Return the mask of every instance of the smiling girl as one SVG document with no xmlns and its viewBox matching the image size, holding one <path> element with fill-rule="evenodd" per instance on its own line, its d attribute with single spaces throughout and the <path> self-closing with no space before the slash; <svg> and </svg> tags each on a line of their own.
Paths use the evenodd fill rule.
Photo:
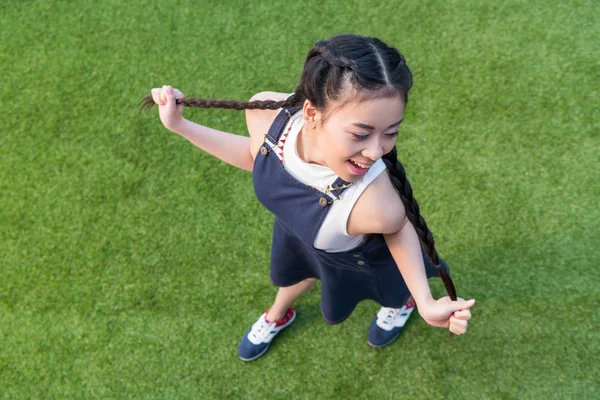
<svg viewBox="0 0 600 400">
<path fill-rule="evenodd" d="M 238 348 L 239 357 L 245 361 L 255 360 L 264 354 L 275 336 L 294 321 L 296 313 L 292 306 L 295 300 L 310 289 L 318 278 L 322 283 L 321 308 L 324 319 L 332 325 L 344 321 L 360 301 L 371 298 L 382 306 L 368 328 L 367 341 L 373 347 L 383 347 L 396 339 L 415 307 L 426 322 L 434 326 L 445 327 L 455 334 L 465 334 L 474 300 L 455 299 L 445 263 L 438 258 L 432 235 L 421 215 L 403 168 L 397 159 L 395 144 L 412 84 L 412 74 L 400 52 L 377 39 L 353 35 L 340 35 L 325 41 L 320 41 L 309 51 L 299 85 L 292 94 L 261 92 L 246 102 L 199 99 L 186 99 L 180 91 L 169 86 L 153 89 L 145 105 L 159 104 L 159 117 L 166 128 L 184 137 L 203 150 L 234 166 L 252 172 L 255 191 L 260 202 L 275 215 L 271 253 L 270 278 L 279 288 L 274 301 L 243 336 Z M 183 107 L 245 109 L 249 137 L 222 132 L 185 120 L 182 116 Z M 433 299 L 427 279 L 439 274 L 443 277 L 451 298 Z"/>
</svg>

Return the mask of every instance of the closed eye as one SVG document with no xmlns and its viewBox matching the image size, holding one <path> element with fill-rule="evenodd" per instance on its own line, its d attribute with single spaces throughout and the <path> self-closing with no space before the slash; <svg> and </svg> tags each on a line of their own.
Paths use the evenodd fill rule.
<svg viewBox="0 0 600 400">
<path fill-rule="evenodd" d="M 364 140 L 366 139 L 371 135 L 367 134 L 360 134 L 352 133 L 351 131 L 351 134 L 354 138 L 356 140 Z"/>
<path fill-rule="evenodd" d="M 354 139 L 359 141 L 364 140 L 365 140 L 371 135 L 369 134 L 359 134 L 350 132 Z M 396 132 L 386 133 L 385 136 L 390 137 L 396 137 L 399 133 L 398 131 L 394 131 Z"/>
</svg>

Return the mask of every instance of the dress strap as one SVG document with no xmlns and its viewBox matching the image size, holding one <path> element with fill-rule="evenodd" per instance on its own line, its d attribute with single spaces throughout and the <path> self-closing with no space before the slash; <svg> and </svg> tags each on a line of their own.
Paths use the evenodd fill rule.
<svg viewBox="0 0 600 400">
<path fill-rule="evenodd" d="M 335 201 L 340 199 L 341 193 L 349 187 L 355 183 L 348 182 L 338 177 L 333 183 L 329 185 L 327 189 L 324 191 L 324 195 L 328 198 L 327 203 L 321 202 L 323 206 L 331 204 Z"/>
<path fill-rule="evenodd" d="M 276 145 L 287 123 L 293 114 L 294 115 L 301 107 L 291 107 L 289 108 L 283 108 L 276 117 L 271 126 L 268 132 L 265 136 L 266 141 L 271 144 Z"/>
<path fill-rule="evenodd" d="M 340 187 L 344 186 L 349 187 L 348 185 L 350 185 L 350 182 L 345 181 L 339 177 L 332 183 L 333 188 L 334 187 Z M 342 188 L 341 190 L 343 190 Z"/>
</svg>

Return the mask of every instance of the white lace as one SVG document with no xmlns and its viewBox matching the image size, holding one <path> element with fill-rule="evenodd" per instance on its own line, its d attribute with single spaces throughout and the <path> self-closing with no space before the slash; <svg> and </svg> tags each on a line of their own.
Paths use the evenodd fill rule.
<svg viewBox="0 0 600 400">
<path fill-rule="evenodd" d="M 269 323 L 266 319 L 266 314 L 263 314 L 259 319 L 259 320 L 254 323 L 250 332 L 248 335 L 248 338 L 250 342 L 256 345 L 266 342 L 269 342 L 273 337 L 273 329 L 276 324 L 275 322 Z"/>
<path fill-rule="evenodd" d="M 377 315 L 377 324 L 380 328 L 384 330 L 389 331 L 396 327 L 403 327 L 414 309 L 414 306 L 409 308 L 405 306 L 399 308 L 394 308 L 382 307 L 379 311 Z"/>
<path fill-rule="evenodd" d="M 396 316 L 401 309 L 395 308 L 382 307 L 378 313 L 377 317 L 379 318 L 377 322 L 379 326 L 383 329 L 388 330 L 392 330 Z"/>
</svg>

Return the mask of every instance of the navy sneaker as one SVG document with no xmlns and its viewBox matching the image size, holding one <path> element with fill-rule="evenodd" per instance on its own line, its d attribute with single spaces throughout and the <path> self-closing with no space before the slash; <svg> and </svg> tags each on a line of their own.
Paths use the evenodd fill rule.
<svg viewBox="0 0 600 400">
<path fill-rule="evenodd" d="M 244 361 L 252 361 L 260 357 L 265 354 L 269 347 L 273 338 L 281 331 L 292 323 L 295 319 L 296 314 L 293 308 L 290 307 L 287 311 L 285 316 L 279 321 L 275 322 L 269 322 L 266 318 L 268 310 L 256 321 L 242 339 L 238 347 L 238 356 Z"/>
<path fill-rule="evenodd" d="M 380 348 L 385 346 L 391 343 L 398 338 L 406 322 L 415 308 L 415 302 L 412 302 L 403 306 L 400 308 L 392 308 L 382 307 L 369 327 L 367 338 L 368 344 L 373 347 Z"/>
</svg>

